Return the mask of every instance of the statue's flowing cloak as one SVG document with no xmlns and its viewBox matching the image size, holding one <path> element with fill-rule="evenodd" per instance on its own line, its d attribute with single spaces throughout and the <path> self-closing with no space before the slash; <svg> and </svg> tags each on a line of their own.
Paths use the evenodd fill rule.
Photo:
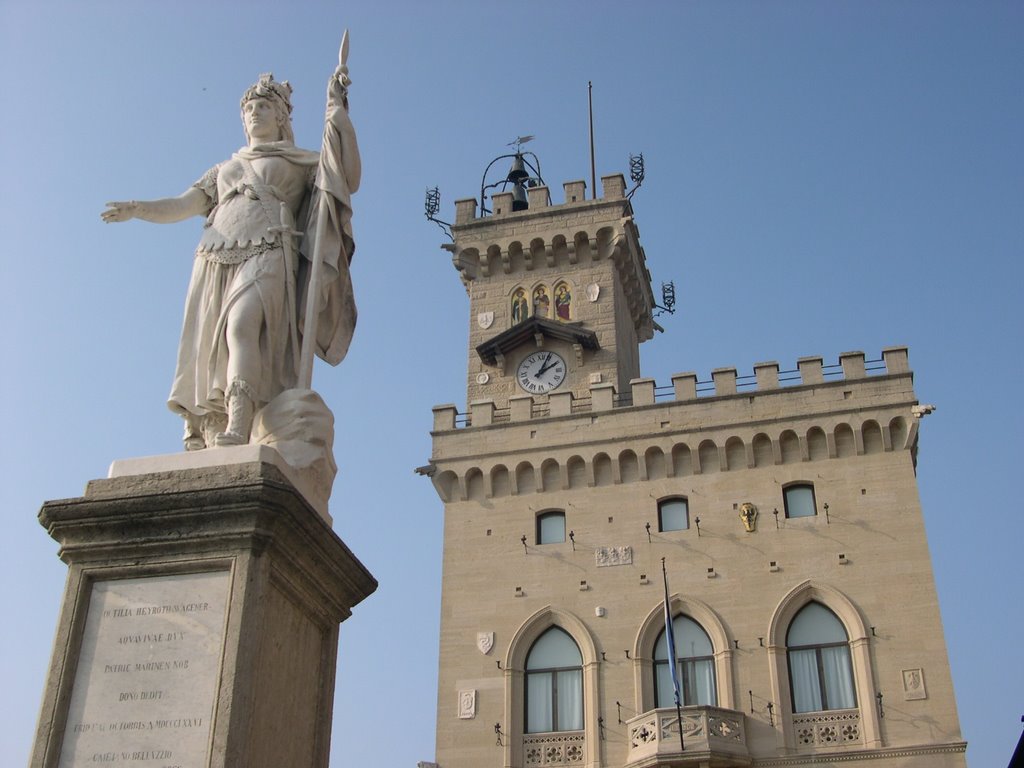
<svg viewBox="0 0 1024 768">
<path fill-rule="evenodd" d="M 199 244 L 187 296 L 176 372 L 168 405 L 173 411 L 201 416 L 211 412 L 223 412 L 228 373 L 227 314 L 244 296 L 257 295 L 262 309 L 262 326 L 259 342 L 260 381 L 254 396 L 258 408 L 297 384 L 300 336 L 314 249 L 323 258 L 315 352 L 333 366 L 341 362 L 349 347 L 357 318 L 348 264 L 355 249 L 351 228 L 351 194 L 359 187 L 360 161 L 354 130 L 345 109 L 329 98 L 322 150 L 319 154 L 294 147 L 289 141 L 242 148 L 229 160 L 209 170 L 196 184 L 210 199 L 207 224 Z M 300 249 L 286 248 L 280 228 L 294 224 L 282 218 L 282 203 L 304 234 Z M 314 248 L 314 235 L 322 209 L 328 217 L 320 248 Z"/>
<path fill-rule="evenodd" d="M 350 195 L 358 190 L 361 174 L 361 162 L 354 129 L 345 108 L 330 93 L 328 101 L 321 152 L 314 192 L 306 219 L 299 284 L 302 289 L 300 323 L 305 317 L 309 269 L 312 263 L 314 245 L 313 241 L 321 211 L 326 209 L 329 219 L 319 251 L 323 261 L 315 352 L 330 365 L 338 365 L 346 354 L 353 335 L 357 317 L 349 269 L 355 248 L 351 226 L 352 211 Z"/>
</svg>

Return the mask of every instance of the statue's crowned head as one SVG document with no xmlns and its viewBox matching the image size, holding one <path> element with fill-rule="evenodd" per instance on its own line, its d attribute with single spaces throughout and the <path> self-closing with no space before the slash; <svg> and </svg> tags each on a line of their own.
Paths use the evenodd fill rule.
<svg viewBox="0 0 1024 768">
<path fill-rule="evenodd" d="M 247 103 L 254 100 L 261 99 L 269 102 L 274 106 L 282 140 L 293 142 L 294 138 L 291 122 L 292 105 L 290 100 L 292 89 L 288 81 L 275 81 L 272 73 L 265 73 L 260 75 L 259 80 L 248 89 L 243 95 L 240 102 L 243 125 L 248 140 L 249 136 L 249 129 L 245 117 L 245 108 Z"/>
</svg>

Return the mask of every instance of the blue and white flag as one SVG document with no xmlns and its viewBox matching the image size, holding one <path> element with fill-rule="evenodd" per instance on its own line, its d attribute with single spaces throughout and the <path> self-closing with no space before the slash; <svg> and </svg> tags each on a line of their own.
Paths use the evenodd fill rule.
<svg viewBox="0 0 1024 768">
<path fill-rule="evenodd" d="M 667 645 L 668 667 L 672 682 L 676 707 L 681 706 L 681 698 L 679 678 L 677 668 L 677 658 L 673 624 L 665 564 L 663 559 L 664 603 L 665 633 Z"/>
</svg>

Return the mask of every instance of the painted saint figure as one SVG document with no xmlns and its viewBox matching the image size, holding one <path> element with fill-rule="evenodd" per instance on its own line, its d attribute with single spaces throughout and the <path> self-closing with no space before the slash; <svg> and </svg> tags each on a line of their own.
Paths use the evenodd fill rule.
<svg viewBox="0 0 1024 768">
<path fill-rule="evenodd" d="M 570 321 L 571 295 L 567 283 L 561 283 L 556 287 L 554 301 L 556 314 L 557 318 L 562 321 Z"/>
<path fill-rule="evenodd" d="M 514 293 L 512 299 L 512 324 L 515 325 L 527 319 L 528 313 L 528 307 L 525 290 L 519 287 Z"/>
<path fill-rule="evenodd" d="M 538 286 L 533 293 L 533 313 L 537 318 L 549 318 L 550 302 L 545 286 Z"/>
<path fill-rule="evenodd" d="M 291 123 L 291 86 L 265 73 L 241 98 L 241 116 L 248 144 L 210 170 L 178 198 L 109 203 L 101 218 L 108 223 L 136 218 L 166 224 L 198 215 L 206 217 L 187 294 L 177 366 L 167 406 L 185 418 L 185 450 L 249 443 L 255 413 L 286 391 L 310 385 L 299 381 L 299 362 L 306 302 L 316 301 L 315 354 L 335 366 L 345 357 L 357 319 L 348 267 L 355 248 L 351 233 L 351 195 L 359 186 L 361 167 L 354 129 L 348 115 L 348 74 L 342 63 L 330 78 L 323 145 L 319 153 L 295 147 Z M 315 298 L 308 295 L 314 252 L 321 254 L 321 276 Z M 313 232 L 323 233 L 317 246 Z M 319 229 L 317 220 L 327 214 Z"/>
</svg>

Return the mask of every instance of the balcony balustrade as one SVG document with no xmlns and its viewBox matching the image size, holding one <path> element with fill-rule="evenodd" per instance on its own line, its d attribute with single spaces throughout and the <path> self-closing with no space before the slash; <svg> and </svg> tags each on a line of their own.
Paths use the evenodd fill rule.
<svg viewBox="0 0 1024 768">
<path fill-rule="evenodd" d="M 530 734 L 523 737 L 523 756 L 525 767 L 542 766 L 551 768 L 583 765 L 585 757 L 585 736 L 583 731 L 570 731 L 566 732 Z"/>
<path fill-rule="evenodd" d="M 663 708 L 650 711 L 627 721 L 628 745 L 626 768 L 654 768 L 658 766 L 712 765 L 749 765 L 751 761 L 746 741 L 744 715 L 738 711 L 708 706 L 689 706 L 682 709 L 683 746 L 680 750 L 679 717 L 675 708 Z"/>
</svg>

